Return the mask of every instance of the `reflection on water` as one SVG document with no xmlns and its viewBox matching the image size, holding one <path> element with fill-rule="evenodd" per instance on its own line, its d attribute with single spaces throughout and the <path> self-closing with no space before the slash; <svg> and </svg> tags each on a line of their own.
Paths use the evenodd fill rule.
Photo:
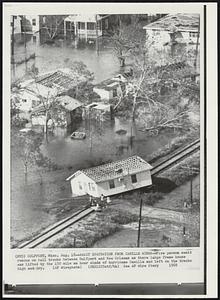
<svg viewBox="0 0 220 300">
<path fill-rule="evenodd" d="M 12 236 L 20 239 L 36 231 L 40 228 L 54 222 L 54 216 L 49 213 L 51 208 L 60 198 L 71 197 L 70 183 L 65 181 L 66 178 L 78 169 L 85 168 L 111 161 L 128 157 L 134 154 L 138 155 L 146 159 L 148 155 L 169 142 L 173 136 L 173 134 L 160 135 L 156 137 L 147 137 L 145 133 L 138 131 L 134 123 L 127 121 L 122 121 L 116 118 L 115 120 L 107 123 L 86 122 L 84 121 L 69 130 L 58 128 L 53 133 L 48 135 L 48 141 L 45 140 L 42 146 L 42 151 L 55 162 L 59 165 L 65 167 L 64 171 L 51 172 L 47 174 L 43 175 L 43 184 L 41 184 L 41 179 L 38 173 L 33 173 L 28 175 L 27 183 L 25 183 L 22 163 L 16 155 L 12 158 L 11 169 L 11 215 L 12 213 L 11 224 Z M 76 130 L 86 132 L 86 139 L 82 140 L 73 140 L 69 137 L 72 131 Z M 126 134 L 120 135 L 115 132 L 121 129 L 126 130 Z M 131 134 L 133 137 L 131 142 Z M 69 169 L 70 165 L 73 168 Z"/>
<path fill-rule="evenodd" d="M 132 121 L 125 121 L 115 118 L 115 120 L 102 123 L 98 122 L 86 121 L 76 124 L 67 130 L 60 128 L 56 128 L 54 132 L 49 134 L 48 139 L 43 142 L 42 149 L 43 153 L 53 160 L 57 164 L 68 168 L 64 173 L 52 172 L 48 176 L 50 180 L 41 184 L 39 173 L 29 175 L 27 183 L 25 183 L 22 163 L 15 153 L 11 165 L 11 233 L 13 238 L 21 239 L 54 221 L 54 216 L 47 213 L 49 206 L 57 201 L 57 199 L 71 196 L 69 183 L 64 180 L 73 172 L 81 168 L 85 168 L 95 165 L 128 157 L 135 154 L 147 159 L 148 155 L 169 142 L 174 134 L 161 135 L 156 137 L 147 137 L 145 133 L 138 131 L 135 125 Z M 29 68 L 34 64 L 39 70 L 39 72 L 46 72 L 58 68 L 62 68 L 70 61 L 79 60 L 83 61 L 94 74 L 96 83 L 110 77 L 119 71 L 119 65 L 117 59 L 112 53 L 110 49 L 102 48 L 98 56 L 93 45 L 76 49 L 73 41 L 67 42 L 63 41 L 60 45 L 41 45 L 30 40 L 27 44 L 26 52 L 30 54 L 34 52 L 37 58 L 29 61 L 25 64 L 14 66 L 12 74 L 13 79 L 20 78 L 24 76 Z M 86 139 L 82 140 L 72 140 L 69 135 L 76 130 L 86 132 Z M 24 44 L 16 44 L 15 54 L 18 58 L 24 55 Z M 117 134 L 119 129 L 124 129 L 124 134 Z M 69 166 L 73 168 L 68 171 Z"/>
<path fill-rule="evenodd" d="M 132 121 L 122 121 L 116 117 L 115 120 L 103 123 L 97 122 L 88 122 L 84 121 L 71 129 L 70 131 L 66 131 L 65 129 L 57 128 L 53 134 L 49 136 L 49 142 L 45 142 L 42 148 L 42 151 L 55 162 L 59 165 L 66 166 L 73 166 L 73 168 L 85 168 L 91 165 L 93 161 L 101 162 L 112 161 L 128 157 L 132 155 L 139 155 L 146 159 L 148 155 L 168 142 L 169 136 L 165 135 L 154 137 L 147 137 L 145 133 L 138 131 L 135 125 Z M 75 130 L 85 132 L 86 134 L 86 139 L 82 140 L 74 140 L 70 138 L 71 132 Z M 116 133 L 121 129 L 124 129 L 125 133 L 121 134 Z M 170 134 L 170 138 L 174 135 Z"/>
<path fill-rule="evenodd" d="M 99 82 L 112 76 L 119 71 L 119 64 L 117 59 L 112 52 L 112 50 L 107 47 L 102 43 L 100 41 L 100 50 L 98 54 L 95 49 L 95 44 L 90 44 L 80 43 L 76 49 L 75 41 L 71 40 L 62 40 L 51 45 L 44 44 L 40 44 L 40 42 L 33 42 L 32 37 L 26 44 L 26 50 L 23 43 L 17 43 L 15 46 L 15 59 L 20 60 L 20 58 L 25 56 L 26 51 L 27 56 L 33 53 L 36 55 L 35 59 L 29 60 L 26 64 L 16 65 L 12 68 L 12 80 L 20 78 L 26 75 L 28 70 L 34 65 L 38 68 L 40 73 L 49 71 L 67 66 L 70 61 L 82 61 L 85 63 L 89 70 L 93 72 L 95 76 L 94 82 Z"/>
</svg>

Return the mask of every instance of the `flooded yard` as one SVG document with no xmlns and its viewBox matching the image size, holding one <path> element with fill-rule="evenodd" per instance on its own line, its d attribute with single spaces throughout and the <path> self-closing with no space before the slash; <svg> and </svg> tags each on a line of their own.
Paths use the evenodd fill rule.
<svg viewBox="0 0 220 300">
<path fill-rule="evenodd" d="M 100 43 L 100 51 L 97 53 L 95 49 L 95 45 L 83 44 L 77 48 L 75 46 L 74 40 L 61 41 L 59 45 L 55 44 L 53 45 L 41 44 L 40 41 L 33 42 L 31 35 L 29 39 L 25 48 L 23 43 L 16 44 L 15 51 L 15 60 L 19 61 L 20 59 L 25 57 L 25 51 L 27 57 L 35 52 L 35 58 L 30 60 L 26 63 L 21 64 L 13 66 L 11 70 L 12 79 L 13 81 L 17 79 L 21 78 L 27 75 L 27 71 L 33 66 L 37 67 L 40 73 L 43 73 L 55 70 L 55 69 L 67 67 L 69 62 L 77 61 L 81 61 L 87 66 L 90 71 L 94 73 L 95 78 L 94 83 L 99 82 L 110 77 L 119 71 L 120 68 L 119 63 L 117 58 L 109 47 L 105 46 Z"/>
<path fill-rule="evenodd" d="M 11 230 L 12 236 L 16 239 L 22 239 L 26 236 L 39 230 L 39 228 L 46 226 L 54 222 L 58 211 L 65 209 L 69 202 L 67 198 L 71 197 L 71 192 L 69 182 L 64 181 L 67 177 L 79 169 L 89 167 L 107 162 L 129 157 L 129 156 L 137 154 L 145 159 L 153 152 L 167 143 L 173 138 L 174 134 L 164 135 L 159 135 L 156 137 L 149 137 L 136 129 L 134 124 L 132 124 L 132 144 L 130 141 L 131 123 L 116 119 L 115 122 L 111 122 L 101 129 L 93 123 L 91 139 L 89 130 L 84 121 L 79 125 L 78 130 L 84 130 L 88 137 L 84 140 L 72 140 L 69 133 L 62 129 L 56 129 L 54 135 L 49 135 L 48 140 L 45 140 L 42 146 L 42 152 L 46 155 L 61 168 L 61 170 L 39 174 L 38 172 L 30 171 L 26 182 L 22 163 L 16 152 L 12 154 L 11 167 L 11 213 L 13 217 L 11 219 Z M 122 136 L 118 135 L 116 131 L 123 128 L 128 132 Z M 55 206 L 59 207 L 57 211 L 52 209 Z M 71 200 L 76 203 L 78 200 Z M 59 199 L 65 199 L 60 202 Z"/>
<path fill-rule="evenodd" d="M 140 131 L 132 121 L 115 118 L 114 120 L 103 123 L 88 121 L 83 121 L 68 129 L 57 128 L 45 138 L 41 147 L 42 153 L 52 160 L 61 170 L 41 174 L 31 169 L 26 182 L 22 163 L 15 150 L 11 155 L 11 235 L 13 241 L 21 240 L 33 234 L 57 220 L 57 214 L 61 219 L 65 212 L 68 214 L 83 206 L 75 200 L 70 204 L 71 191 L 69 183 L 64 180 L 78 169 L 86 168 L 107 162 L 126 158 L 132 155 L 139 155 L 144 159 L 148 160 L 148 156 L 158 149 L 169 143 L 177 134 L 173 132 L 151 137 Z M 96 52 L 94 44 L 90 45 L 83 45 L 77 48 L 75 46 L 74 41 L 61 41 L 59 45 L 48 45 L 33 42 L 31 36 L 25 49 L 23 44 L 17 44 L 15 50 L 15 58 L 24 57 L 24 52 L 30 53 L 35 53 L 35 58 L 12 68 L 12 80 L 26 76 L 27 72 L 33 65 L 38 68 L 40 73 L 67 66 L 70 61 L 82 61 L 86 64 L 90 71 L 94 72 L 95 82 L 99 82 L 117 73 L 120 69 L 118 60 L 114 55 L 111 49 L 102 44 L 99 53 Z M 86 132 L 86 139 L 82 140 L 74 140 L 70 138 L 70 134 L 76 130 Z M 123 135 L 116 133 L 121 129 L 125 130 Z M 83 203 L 87 203 L 86 199 Z"/>
</svg>

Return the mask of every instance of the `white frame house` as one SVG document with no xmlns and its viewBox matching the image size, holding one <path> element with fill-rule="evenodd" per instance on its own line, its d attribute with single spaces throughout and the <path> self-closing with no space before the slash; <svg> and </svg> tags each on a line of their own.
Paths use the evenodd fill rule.
<svg viewBox="0 0 220 300">
<path fill-rule="evenodd" d="M 105 196 L 109 196 L 137 189 L 143 187 L 152 186 L 151 172 L 152 166 L 143 159 L 138 156 L 134 156 L 118 161 L 83 170 L 79 170 L 65 180 L 70 181 L 72 192 L 72 197 L 77 196 L 90 195 L 94 197 L 99 197 L 103 194 Z"/>
</svg>

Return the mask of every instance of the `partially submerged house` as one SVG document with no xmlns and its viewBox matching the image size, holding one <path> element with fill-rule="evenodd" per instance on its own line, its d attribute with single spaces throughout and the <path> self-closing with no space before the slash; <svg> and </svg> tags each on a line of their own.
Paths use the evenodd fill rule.
<svg viewBox="0 0 220 300">
<path fill-rule="evenodd" d="M 113 117 L 113 109 L 111 105 L 103 102 L 94 102 L 88 105 L 83 108 L 83 119 L 94 119 L 102 121 L 109 120 L 111 120 Z"/>
<path fill-rule="evenodd" d="M 199 14 L 188 14 L 179 13 L 175 14 L 169 14 L 162 18 L 143 27 L 145 29 L 147 37 L 154 42 L 154 47 L 161 48 L 167 44 L 176 42 L 189 44 L 192 43 L 196 44 L 199 37 Z M 199 39 L 198 42 L 199 44 Z"/>
<path fill-rule="evenodd" d="M 109 27 L 109 21 L 110 15 L 90 14 L 76 14 L 74 15 L 70 15 L 64 19 L 64 36 L 84 37 L 86 39 L 91 38 L 95 38 L 103 35 L 103 34 Z"/>
<path fill-rule="evenodd" d="M 28 112 L 32 111 L 32 109 L 40 104 L 40 101 L 36 94 L 32 91 L 27 89 L 21 89 L 16 92 L 17 93 L 12 93 L 11 97 L 11 101 L 15 101 L 14 102 L 19 111 L 24 112 Z"/>
<path fill-rule="evenodd" d="M 60 69 L 38 75 L 35 79 L 31 79 L 23 82 L 21 84 L 21 88 L 34 92 L 38 97 L 45 97 L 45 98 L 49 97 L 58 96 L 68 92 L 76 87 L 76 82 L 74 77 L 71 73 L 71 70 L 67 69 Z"/>
<path fill-rule="evenodd" d="M 60 104 L 60 110 L 58 107 L 58 110 L 59 118 L 54 119 L 53 117 L 50 117 L 49 120 L 46 120 L 46 111 L 43 105 L 41 104 L 32 111 L 31 115 L 31 119 L 32 125 L 39 125 L 46 126 L 46 121 L 47 121 L 55 126 L 61 126 L 65 127 L 70 125 L 73 121 L 77 121 L 81 119 L 82 117 L 82 103 L 79 101 L 69 96 L 66 95 L 57 97 L 56 101 L 59 106 Z"/>
<path fill-rule="evenodd" d="M 29 113 L 29 117 L 31 117 L 32 123 L 34 125 L 45 125 L 46 121 L 46 111 L 42 103 L 47 103 L 51 101 L 56 101 L 65 108 L 60 113 L 60 121 L 64 126 L 68 126 L 73 120 L 77 120 L 81 119 L 82 115 L 82 103 L 79 101 L 67 95 L 68 92 L 76 87 L 76 83 L 74 77 L 69 69 L 61 69 L 63 70 L 58 70 L 45 74 L 41 74 L 34 79 L 28 80 L 22 83 L 19 91 L 15 94 L 16 100 L 19 105 L 17 105 L 21 112 Z"/>
<path fill-rule="evenodd" d="M 132 76 L 132 73 L 125 73 L 123 74 L 118 74 L 113 77 L 114 78 L 107 79 L 99 83 L 94 86 L 93 91 L 99 95 L 103 100 L 110 100 L 121 95 L 125 90 L 127 81 L 130 76 Z"/>
<path fill-rule="evenodd" d="M 105 196 L 109 196 L 125 192 L 152 185 L 151 172 L 149 171 L 153 168 L 145 160 L 138 156 L 133 156 L 128 158 L 99 166 L 81 170 L 79 170 L 67 178 L 66 180 L 70 182 L 73 196 L 87 195 L 88 194 L 94 197 L 99 197 L 103 194 Z"/>
</svg>

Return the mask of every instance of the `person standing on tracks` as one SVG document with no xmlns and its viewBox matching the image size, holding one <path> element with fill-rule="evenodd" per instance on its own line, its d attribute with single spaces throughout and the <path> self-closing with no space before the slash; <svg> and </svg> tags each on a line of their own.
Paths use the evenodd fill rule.
<svg viewBox="0 0 220 300">
<path fill-rule="evenodd" d="M 104 200 L 104 196 L 102 193 L 100 198 L 101 202 L 100 200 L 101 207 L 106 207 L 105 198 Z"/>
<path fill-rule="evenodd" d="M 106 199 L 107 204 L 110 204 L 111 202 L 111 200 L 109 196 L 107 196 L 107 201 Z"/>
<path fill-rule="evenodd" d="M 100 199 L 102 204 L 103 202 L 104 204 L 104 195 L 102 193 Z"/>
<path fill-rule="evenodd" d="M 89 197 L 89 202 L 90 206 L 93 206 L 93 200 L 91 194 Z"/>
</svg>

